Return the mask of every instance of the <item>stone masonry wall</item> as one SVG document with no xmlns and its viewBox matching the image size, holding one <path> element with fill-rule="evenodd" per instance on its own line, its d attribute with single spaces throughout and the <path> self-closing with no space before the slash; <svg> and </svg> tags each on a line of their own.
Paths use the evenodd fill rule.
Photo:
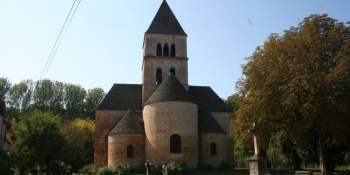
<svg viewBox="0 0 350 175">
<path fill-rule="evenodd" d="M 156 34 L 145 34 L 143 49 L 144 49 L 144 56 L 156 56 L 157 46 L 157 45 L 159 42 L 162 46 L 163 49 L 164 44 L 167 43 L 169 47 L 169 52 L 170 50 L 170 45 L 174 43 L 176 47 L 175 57 L 187 57 L 187 36 L 172 35 Z"/>
<path fill-rule="evenodd" d="M 226 139 L 227 135 L 226 134 L 214 133 L 204 133 L 200 136 L 202 136 L 202 149 L 203 165 L 210 165 L 214 168 L 219 168 L 222 163 L 223 162 L 227 162 L 227 148 Z M 211 151 L 210 147 L 211 143 L 215 143 L 216 144 L 216 148 L 217 154 L 215 155 L 211 155 Z"/>
<path fill-rule="evenodd" d="M 95 117 L 95 141 L 94 150 L 95 148 L 94 155 L 94 165 L 97 167 L 101 167 L 108 164 L 108 137 L 107 135 L 108 133 L 116 123 L 127 111 L 114 111 L 100 110 L 96 110 Z"/>
<path fill-rule="evenodd" d="M 170 68 L 175 68 L 175 75 L 184 86 L 188 91 L 188 72 L 187 59 L 181 59 L 161 57 L 162 58 L 153 57 L 152 58 L 148 58 L 144 60 L 143 68 L 142 73 L 143 73 L 142 77 L 143 89 L 143 104 L 145 103 L 159 85 L 156 84 L 156 72 L 157 68 L 161 68 L 162 70 L 162 78 L 164 82 L 164 80 L 170 72 Z"/>
<path fill-rule="evenodd" d="M 146 136 L 146 140 L 145 144 L 146 160 L 156 163 L 170 162 L 173 161 L 185 161 L 188 167 L 193 169 L 198 166 L 198 120 L 197 105 L 193 103 L 172 101 L 173 102 L 161 102 L 149 104 L 144 107 L 143 114 Z M 170 153 L 170 137 L 174 134 L 178 134 L 181 138 L 181 153 Z"/>
<path fill-rule="evenodd" d="M 142 165 L 145 161 L 145 141 L 145 135 L 143 134 L 116 134 L 112 135 L 108 135 L 108 165 L 114 166 L 113 165 L 118 162 L 127 163 L 132 167 L 137 167 Z M 134 151 L 133 153 L 133 157 L 131 158 L 127 158 L 127 148 L 129 145 L 133 146 Z"/>
<path fill-rule="evenodd" d="M 233 113 L 231 112 L 212 112 L 213 117 L 214 117 L 227 134 L 226 141 L 227 139 L 227 161 L 233 165 L 234 161 L 234 152 L 233 147 L 234 149 L 233 142 L 233 136 L 231 136 L 230 132 L 233 131 L 232 124 L 231 126 L 231 121 L 233 118 Z"/>
</svg>

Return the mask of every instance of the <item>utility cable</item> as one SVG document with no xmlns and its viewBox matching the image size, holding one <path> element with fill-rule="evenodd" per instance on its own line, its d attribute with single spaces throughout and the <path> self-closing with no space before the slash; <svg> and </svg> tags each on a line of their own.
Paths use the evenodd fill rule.
<svg viewBox="0 0 350 175">
<path fill-rule="evenodd" d="M 59 47 L 61 42 L 62 42 L 64 36 L 71 22 L 78 7 L 81 1 L 82 0 L 79 0 L 79 1 L 72 15 L 72 16 L 69 21 L 67 27 L 66 27 L 60 40 L 52 57 L 46 70 L 44 74 L 44 76 L 45 76 L 50 66 L 53 59 L 54 58 L 57 51 Z"/>
<path fill-rule="evenodd" d="M 66 19 L 63 26 L 62 27 L 62 28 L 59 34 L 58 38 L 57 38 L 53 48 L 47 61 L 43 70 L 39 79 L 40 81 L 42 77 L 44 72 L 47 68 L 46 68 L 49 61 L 54 50 L 59 39 L 65 25 L 67 21 L 74 6 L 76 2 L 76 0 L 75 0 L 72 6 Z"/>
</svg>

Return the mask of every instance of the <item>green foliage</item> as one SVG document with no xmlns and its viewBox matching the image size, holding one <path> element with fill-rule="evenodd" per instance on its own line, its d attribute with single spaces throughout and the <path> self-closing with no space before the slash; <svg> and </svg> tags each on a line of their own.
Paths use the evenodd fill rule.
<svg viewBox="0 0 350 175">
<path fill-rule="evenodd" d="M 64 139 L 60 133 L 61 121 L 59 117 L 50 113 L 46 112 L 44 113 L 36 110 L 21 117 L 17 127 L 15 129 L 15 133 L 17 137 L 17 141 L 13 145 L 14 150 L 17 156 L 17 160 L 22 161 L 23 168 L 27 168 L 31 169 L 37 165 L 47 166 L 48 170 L 50 170 L 53 161 L 58 160 L 58 156 L 60 152 L 65 144 Z"/>
<path fill-rule="evenodd" d="M 227 162 L 222 162 L 222 163 L 219 168 L 219 170 L 224 171 L 233 170 L 233 167 L 231 163 Z"/>
<path fill-rule="evenodd" d="M 348 152 L 344 155 L 345 165 L 349 165 L 350 163 L 350 151 Z"/>
<path fill-rule="evenodd" d="M 168 174 L 171 175 L 184 175 L 188 173 L 188 171 L 187 167 L 186 162 L 170 162 L 168 166 Z"/>
<path fill-rule="evenodd" d="M 248 147 L 243 144 L 240 137 L 235 135 L 234 138 L 234 160 L 236 164 L 235 163 L 236 168 L 248 168 L 248 158 L 255 154 L 254 153 L 253 146 L 251 145 Z"/>
<path fill-rule="evenodd" d="M 93 163 L 94 153 L 94 142 L 95 126 L 94 121 L 89 119 L 85 120 L 80 119 L 71 120 L 65 121 L 61 129 L 61 133 L 65 140 L 66 144 L 64 147 L 64 154 L 61 155 L 62 160 L 68 165 L 72 167 L 72 170 L 76 171 L 78 169 L 87 164 Z"/>
<path fill-rule="evenodd" d="M 236 112 L 236 118 L 234 122 L 235 134 L 239 136 L 243 144 L 249 146 L 252 141 L 252 135 L 247 132 L 253 121 L 257 122 L 262 132 L 259 140 L 263 147 L 267 149 L 271 136 L 283 131 L 286 138 L 299 148 L 306 147 L 313 143 L 320 143 L 319 147 L 324 154 L 333 146 L 346 145 L 350 143 L 348 128 L 350 124 L 350 98 L 350 83 L 350 35 L 350 23 L 345 24 L 325 15 L 311 15 L 303 20 L 297 27 L 292 27 L 281 36 L 272 33 L 263 46 L 257 47 L 253 55 L 247 58 L 248 62 L 243 68 L 243 78 L 236 83 L 240 100 L 240 107 Z M 331 160 L 323 154 L 323 158 L 326 169 L 331 170 Z"/>
<path fill-rule="evenodd" d="M 98 169 L 97 175 L 115 175 L 113 169 L 108 166 L 104 166 L 104 167 Z"/>
<path fill-rule="evenodd" d="M 0 174 L 12 174 L 12 172 L 11 168 L 13 165 L 13 161 L 11 155 L 9 153 L 2 150 L 0 150 Z"/>
<path fill-rule="evenodd" d="M 96 175 L 97 173 L 97 168 L 92 164 L 88 165 L 86 165 L 78 171 L 79 174 Z"/>
<path fill-rule="evenodd" d="M 10 89 L 11 89 L 11 85 L 12 85 L 8 79 L 3 77 L 1 77 L 0 80 L 0 99 L 4 100 L 5 102 L 7 98 L 7 95 Z"/>
<path fill-rule="evenodd" d="M 239 98 L 238 94 L 234 94 L 230 96 L 225 100 L 224 101 L 229 108 L 234 112 L 238 110 L 239 108 Z"/>
<path fill-rule="evenodd" d="M 31 80 L 24 80 L 17 84 L 12 85 L 7 78 L 0 78 L 0 99 L 4 99 L 7 104 L 8 112 L 8 117 L 18 119 L 18 117 L 28 112 L 36 110 L 43 112 L 51 112 L 58 115 L 63 119 L 73 119 L 77 118 L 90 119 L 94 119 L 94 111 L 106 94 L 102 88 L 97 88 L 86 90 L 82 87 L 78 85 L 64 83 L 47 79 L 41 80 L 35 82 Z"/>
<path fill-rule="evenodd" d="M 144 174 L 146 170 L 145 166 L 144 165 L 140 165 L 142 166 L 139 166 L 132 168 L 131 173 L 134 174 Z"/>
<path fill-rule="evenodd" d="M 130 165 L 129 164 L 125 164 L 120 162 L 116 163 L 115 163 L 113 167 L 113 171 L 118 175 L 131 175 L 132 169 Z"/>
<path fill-rule="evenodd" d="M 160 173 L 161 175 L 162 169 L 162 164 L 158 163 L 154 164 L 152 164 L 152 174 L 156 174 Z"/>
</svg>

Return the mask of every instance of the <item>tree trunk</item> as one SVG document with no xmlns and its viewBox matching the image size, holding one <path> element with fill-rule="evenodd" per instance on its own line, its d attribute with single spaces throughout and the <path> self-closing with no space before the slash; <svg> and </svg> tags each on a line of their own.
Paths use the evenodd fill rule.
<svg viewBox="0 0 350 175">
<path fill-rule="evenodd" d="M 331 160 L 331 156 L 328 153 L 328 152 L 327 148 L 323 145 L 322 138 L 319 138 L 318 148 L 319 150 L 319 160 L 320 164 L 321 174 L 326 175 L 333 174 L 333 169 L 334 171 L 333 165 Z"/>
<path fill-rule="evenodd" d="M 293 154 L 294 168 L 296 170 L 301 170 L 300 164 L 301 164 L 300 158 L 298 153 L 297 153 L 296 149 L 293 149 L 292 154 Z"/>
</svg>

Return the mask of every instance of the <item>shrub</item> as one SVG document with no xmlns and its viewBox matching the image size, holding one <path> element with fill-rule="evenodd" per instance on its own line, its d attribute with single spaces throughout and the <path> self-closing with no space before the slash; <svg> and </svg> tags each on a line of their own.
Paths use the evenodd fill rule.
<svg viewBox="0 0 350 175">
<path fill-rule="evenodd" d="M 163 174 L 161 173 L 162 171 L 162 164 L 156 163 L 158 164 L 153 164 L 152 167 L 152 174 Z"/>
<path fill-rule="evenodd" d="M 86 165 L 79 170 L 78 172 L 79 174 L 96 175 L 97 173 L 97 168 L 92 164 L 90 165 Z"/>
<path fill-rule="evenodd" d="M 222 163 L 219 168 L 219 170 L 232 170 L 233 168 L 232 164 L 228 162 L 222 162 Z"/>
<path fill-rule="evenodd" d="M 207 164 L 205 165 L 203 166 L 205 167 L 203 167 L 205 171 L 212 171 L 213 169 L 213 167 L 211 165 Z"/>
<path fill-rule="evenodd" d="M 112 169 L 110 167 L 106 166 L 105 167 L 99 168 L 97 174 L 98 175 L 114 175 L 114 173 Z"/>
<path fill-rule="evenodd" d="M 186 175 L 188 173 L 187 166 L 185 162 L 171 162 L 168 166 L 168 174 L 171 175 Z"/>
<path fill-rule="evenodd" d="M 123 163 L 119 162 L 117 163 L 115 163 L 113 167 L 114 167 L 114 172 L 118 175 L 131 175 L 131 171 L 132 169 L 130 165 L 128 164 Z"/>
<path fill-rule="evenodd" d="M 143 174 L 147 171 L 146 170 L 145 166 L 142 165 L 134 168 L 132 168 L 131 173 L 134 174 Z"/>
</svg>

